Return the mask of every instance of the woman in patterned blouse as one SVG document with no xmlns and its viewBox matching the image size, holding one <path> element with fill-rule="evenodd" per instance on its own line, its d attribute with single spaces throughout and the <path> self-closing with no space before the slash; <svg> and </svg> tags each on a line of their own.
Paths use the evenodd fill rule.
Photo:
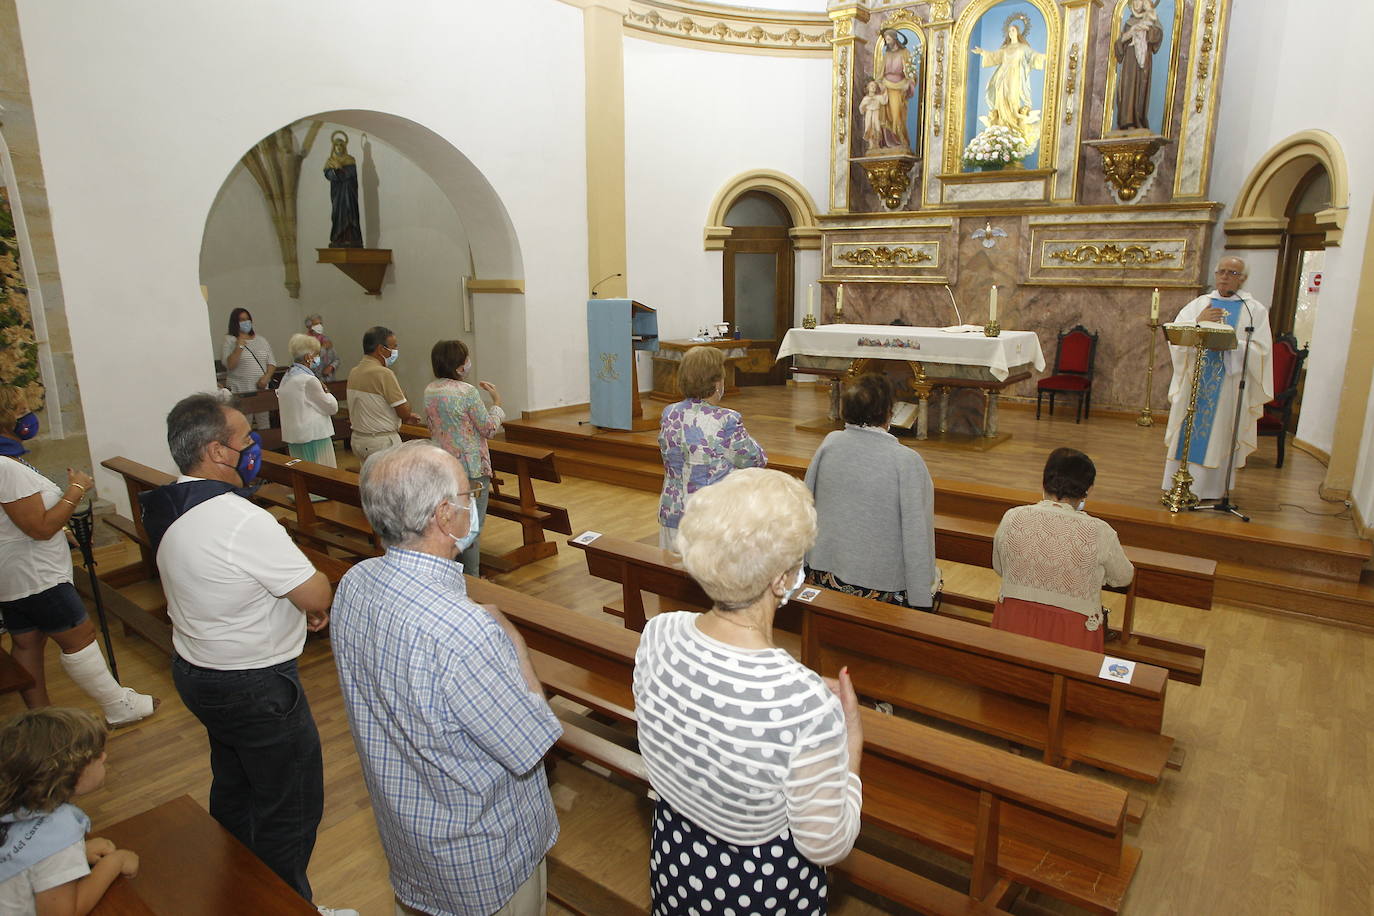
<svg viewBox="0 0 1374 916">
<path fill-rule="evenodd" d="M 485 520 L 492 471 L 487 440 L 500 431 L 505 415 L 497 388 L 491 382 L 479 381 L 476 387 L 464 380 L 471 368 L 468 348 L 461 340 L 441 340 L 434 345 L 431 352 L 432 369 L 436 377 L 425 389 L 423 400 L 432 441 L 451 453 L 461 462 L 474 490 L 480 488 L 478 500 L 478 523 Z M 477 576 L 480 568 L 480 535 L 458 556 L 465 572 Z M 487 409 L 477 388 L 491 395 L 492 407 Z"/>
<path fill-rule="evenodd" d="M 993 627 L 1096 652 L 1103 652 L 1106 630 L 1100 602 L 1102 585 L 1123 586 L 1130 583 L 1134 570 L 1110 524 L 1084 513 L 1084 501 L 1095 480 L 1095 467 L 1088 455 L 1068 447 L 1052 451 L 1043 471 L 1043 501 L 1007 510 L 994 537 L 993 567 L 1002 577 L 1001 593 L 993 615 Z"/>
<path fill-rule="evenodd" d="M 663 409 L 658 439 L 665 470 L 659 514 L 661 548 L 676 551 L 677 532 L 686 497 L 697 490 L 721 480 L 733 469 L 766 466 L 766 453 L 747 432 L 737 411 L 716 406 L 724 391 L 724 358 L 720 350 L 710 347 L 696 347 L 688 350 L 679 364 L 678 380 L 684 399 Z"/>
</svg>

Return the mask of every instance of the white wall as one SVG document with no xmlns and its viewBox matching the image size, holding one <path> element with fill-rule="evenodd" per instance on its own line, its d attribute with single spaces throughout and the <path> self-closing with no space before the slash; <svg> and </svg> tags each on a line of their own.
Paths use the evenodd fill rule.
<svg viewBox="0 0 1374 916">
<path fill-rule="evenodd" d="M 486 362 L 494 362 L 463 328 L 459 299 L 459 276 L 470 273 L 468 240 L 461 217 L 433 179 L 412 161 L 380 139 L 327 122 L 302 165 L 298 195 L 298 252 L 301 280 L 300 298 L 291 299 L 284 288 L 281 258 L 264 198 L 255 181 L 241 165 L 235 167 L 210 213 L 201 254 L 201 279 L 210 291 L 207 332 L 214 355 L 218 358 L 229 311 L 240 305 L 251 309 L 258 333 L 270 340 L 279 365 L 289 364 L 287 342 L 291 334 L 302 332 L 304 316 L 320 312 L 341 361 L 337 378 L 344 378 L 361 356 L 361 339 L 365 329 L 381 323 L 396 332 L 401 356 L 394 368 L 417 413 L 424 387 L 431 378 L 428 350 L 437 339 L 463 339 L 474 354 L 474 371 L 480 376 Z M 322 173 L 332 131 L 345 128 L 359 169 L 361 218 L 368 247 L 391 248 L 394 256 L 379 297 L 371 296 L 334 266 L 317 264 L 316 248 L 327 246 L 330 226 L 329 184 Z M 305 135 L 304 124 L 295 129 L 299 143 Z"/>
<path fill-rule="evenodd" d="M 499 5 L 395 0 L 383 8 L 363 0 L 304 0 L 290 4 L 256 0 L 227 4 L 160 2 L 111 4 L 18 0 L 19 15 L 93 459 L 122 454 L 159 467 L 171 467 L 161 436 L 164 413 L 182 395 L 214 385 L 206 350 L 206 313 L 199 296 L 199 252 L 206 219 L 222 183 L 242 153 L 274 128 L 318 113 L 352 109 L 391 113 L 425 126 L 469 161 L 498 197 L 520 246 L 512 265 L 526 281 L 524 298 L 483 296 L 482 309 L 515 309 L 496 318 L 506 339 L 524 339 L 533 357 L 522 373 L 528 407 L 552 404 L 585 387 L 585 151 L 581 12 L 552 0 L 504 0 Z M 122 490 L 115 476 L 98 470 L 101 490 L 110 497 Z M 521 67 L 536 67 L 538 75 L 511 83 Z M 449 179 L 424 163 L 441 187 Z M 524 361 L 524 352 L 503 354 L 506 361 Z M 480 275 L 483 258 L 473 237 Z"/>
<path fill-rule="evenodd" d="M 1334 134 L 1344 151 L 1350 175 L 1349 213 L 1341 246 L 1327 250 L 1320 304 L 1313 336 L 1298 436 L 1325 451 L 1331 448 L 1335 426 L 1374 187 L 1374 163 L 1367 154 L 1374 148 L 1374 118 L 1351 100 L 1374 80 L 1374 58 L 1367 51 L 1367 36 L 1374 27 L 1374 7 L 1337 0 L 1291 2 L 1233 3 L 1224 67 L 1222 94 L 1210 198 L 1229 204 L 1219 219 L 1213 247 L 1214 257 L 1225 243 L 1220 227 L 1249 172 L 1272 147 L 1298 131 L 1317 128 Z M 1252 274 L 1247 286 L 1261 301 L 1270 301 L 1277 259 L 1274 251 L 1237 252 L 1247 260 Z"/>
<path fill-rule="evenodd" d="M 722 253 L 703 249 L 703 233 L 712 199 L 730 179 L 743 172 L 761 169 L 780 171 L 803 185 L 822 208 L 827 198 L 828 150 L 831 64 L 828 58 L 784 58 L 698 50 L 627 37 L 625 42 L 628 274 L 630 295 L 657 309 L 661 338 L 689 338 L 700 326 L 722 320 Z M 819 252 L 798 252 L 795 288 L 801 311 L 805 309 L 806 286 L 820 277 Z"/>
</svg>

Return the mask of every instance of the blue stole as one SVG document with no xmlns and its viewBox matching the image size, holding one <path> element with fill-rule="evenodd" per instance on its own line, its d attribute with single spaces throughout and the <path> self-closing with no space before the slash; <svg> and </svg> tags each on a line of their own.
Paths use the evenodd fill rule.
<svg viewBox="0 0 1374 916">
<path fill-rule="evenodd" d="M 1198 397 L 1188 458 L 1189 463 L 1203 465 L 1214 429 L 1223 385 L 1225 380 L 1225 351 L 1205 350 L 1198 371 L 1200 376 Z M 1242 298 L 1226 299 L 1214 297 L 1210 301 L 1211 306 L 1222 309 L 1225 313 L 1224 322 L 1235 328 L 1243 305 Z M 1184 438 L 1182 429 L 1172 457 L 1181 462 Z"/>
<path fill-rule="evenodd" d="M 3 816 L 0 821 L 8 831 L 0 847 L 0 881 L 8 880 L 85 838 L 90 826 L 89 818 L 75 805 L 63 804 L 52 812 L 38 813 L 21 810 Z"/>
</svg>

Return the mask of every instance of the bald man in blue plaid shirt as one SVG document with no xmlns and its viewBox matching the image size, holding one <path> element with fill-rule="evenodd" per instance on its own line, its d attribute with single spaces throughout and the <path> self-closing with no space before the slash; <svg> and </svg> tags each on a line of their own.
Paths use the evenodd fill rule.
<svg viewBox="0 0 1374 916">
<path fill-rule="evenodd" d="M 455 559 L 477 524 L 476 501 L 459 461 L 424 439 L 373 454 L 364 466 L 360 482 L 363 510 L 387 549 L 384 556 L 359 563 L 340 581 L 333 605 L 332 641 L 347 709 L 397 899 L 396 912 L 408 916 L 483 916 L 545 912 L 545 856 L 557 837 L 558 825 L 542 761 L 562 729 L 546 702 L 520 635 L 499 611 L 468 599 L 462 567 Z"/>
</svg>

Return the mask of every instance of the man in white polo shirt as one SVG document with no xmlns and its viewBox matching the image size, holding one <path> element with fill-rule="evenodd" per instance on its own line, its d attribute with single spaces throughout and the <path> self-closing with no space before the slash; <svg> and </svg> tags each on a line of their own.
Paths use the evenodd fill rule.
<svg viewBox="0 0 1374 916">
<path fill-rule="evenodd" d="M 208 731 L 212 777 L 210 813 L 308 901 L 313 896 L 306 874 L 323 808 L 322 744 L 296 669 L 307 631 L 325 627 L 332 596 L 327 578 L 310 563 L 271 514 L 246 499 L 239 488 L 253 481 L 261 460 L 261 443 L 243 414 L 208 393 L 183 398 L 168 415 L 168 445 L 181 474 L 176 482 L 141 495 L 144 523 L 153 545 L 173 627 L 173 677 L 179 695 Z M 357 914 L 320 907 L 321 913 Z"/>
<path fill-rule="evenodd" d="M 401 443 L 399 429 L 402 423 L 418 424 L 424 422 L 411 412 L 405 395 L 392 368 L 399 356 L 396 337 L 390 329 L 377 325 L 366 331 L 363 338 L 364 357 L 350 372 L 347 379 L 346 394 L 351 429 L 350 448 L 361 462 L 372 454 Z"/>
</svg>

